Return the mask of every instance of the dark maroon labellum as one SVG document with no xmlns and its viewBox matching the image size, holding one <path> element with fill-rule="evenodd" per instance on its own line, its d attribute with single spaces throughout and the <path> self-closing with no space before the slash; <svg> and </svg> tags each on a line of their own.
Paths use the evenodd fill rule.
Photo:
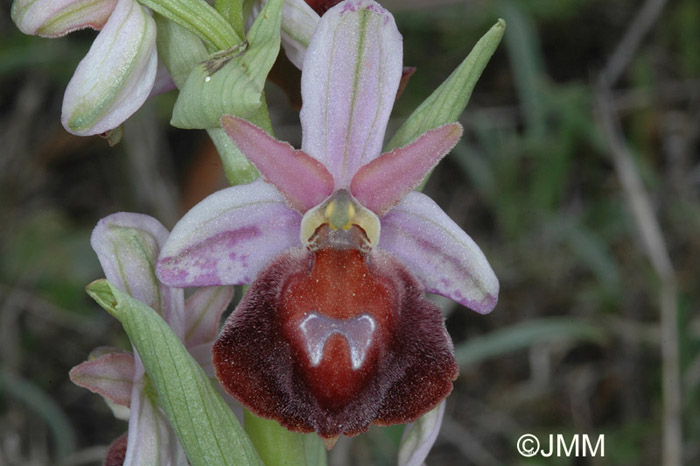
<svg viewBox="0 0 700 466">
<path fill-rule="evenodd" d="M 323 246 L 313 251 L 301 249 L 290 250 L 277 257 L 258 277 L 228 320 L 212 351 L 218 378 L 224 387 L 245 406 L 259 416 L 275 419 L 290 430 L 305 432 L 315 431 L 324 438 L 355 435 L 367 430 L 372 423 L 383 425 L 412 422 L 435 406 L 450 393 L 458 372 L 451 341 L 445 329 L 441 310 L 424 298 L 422 285 L 394 258 L 384 252 Z"/>
<path fill-rule="evenodd" d="M 305 0 L 308 5 L 321 16 L 329 9 L 342 1 L 343 0 Z"/>
</svg>

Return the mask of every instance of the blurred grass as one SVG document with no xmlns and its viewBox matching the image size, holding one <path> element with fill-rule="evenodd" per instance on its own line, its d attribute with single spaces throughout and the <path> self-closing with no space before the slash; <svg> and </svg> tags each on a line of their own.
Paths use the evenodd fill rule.
<svg viewBox="0 0 700 466">
<path fill-rule="evenodd" d="M 552 344 L 561 341 L 570 342 L 574 344 L 581 341 L 602 344 L 607 340 L 602 328 L 572 319 L 562 318 L 549 318 L 545 319 L 534 319 L 497 330 L 483 336 L 473 338 L 455 347 L 455 355 L 457 362 L 462 369 L 514 351 L 524 350 L 539 344 L 545 343 Z"/>
<path fill-rule="evenodd" d="M 448 401 L 445 428 L 427 464 L 619 464 L 654 465 L 661 464 L 661 373 L 657 300 L 660 285 L 647 261 L 593 112 L 594 80 L 641 5 L 639 1 L 569 0 L 496 1 L 472 0 L 416 10 L 403 9 L 395 15 L 404 39 L 406 64 L 419 67 L 395 108 L 394 128 L 448 75 L 499 16 L 509 24 L 503 43 L 484 73 L 461 120 L 466 136 L 434 173 L 425 190 L 481 245 L 501 281 L 500 303 L 491 315 L 481 316 L 459 307 L 448 313 L 447 324 L 461 362 L 461 374 Z M 126 143 L 111 149 L 99 138 L 80 139 L 66 136 L 59 124 L 60 101 L 71 72 L 86 49 L 92 33 L 54 41 L 24 37 L 5 18 L 0 22 L 1 138 L 5 149 L 0 159 L 0 355 L 1 367 L 50 397 L 75 431 L 78 452 L 95 445 L 106 445 L 127 427 L 115 419 L 97 396 L 69 384 L 67 370 L 82 361 L 93 347 L 106 344 L 125 345 L 123 332 L 83 296 L 83 285 L 101 274 L 88 242 L 89 232 L 100 217 L 122 209 L 162 216 L 162 201 L 134 188 L 134 182 L 165 168 L 165 183 L 192 184 L 189 166 L 197 161 L 204 139 L 198 132 L 175 131 L 166 127 L 172 96 L 159 98 L 137 116 L 154 128 L 158 149 L 146 166 L 136 163 Z M 695 0 L 670 1 L 613 93 L 613 103 L 658 216 L 679 282 L 679 344 L 683 381 L 685 465 L 700 463 L 700 286 L 700 56 L 696 50 L 700 33 L 700 4 Z M 0 464 L 52 464 L 66 449 L 32 405 L 0 393 Z M 525 462 L 514 449 L 517 438 L 524 433 L 606 434 L 606 461 L 541 458 Z M 339 442 L 331 456 L 331 466 L 393 464 L 402 428 L 373 428 L 368 435 Z M 272 117 L 281 134 L 298 134 L 298 118 L 271 88 Z M 153 147 L 132 135 L 131 147 Z"/>
<path fill-rule="evenodd" d="M 22 402 L 35 414 L 41 418 L 48 426 L 55 443 L 56 453 L 56 458 L 59 462 L 64 459 L 75 450 L 76 443 L 75 434 L 70 421 L 54 399 L 31 383 L 0 368 L 0 392 L 6 396 Z"/>
</svg>

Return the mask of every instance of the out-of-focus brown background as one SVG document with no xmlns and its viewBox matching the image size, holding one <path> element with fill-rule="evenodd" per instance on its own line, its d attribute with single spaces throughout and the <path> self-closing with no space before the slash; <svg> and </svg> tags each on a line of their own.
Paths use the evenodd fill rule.
<svg viewBox="0 0 700 466">
<path fill-rule="evenodd" d="M 671 465 L 679 454 L 686 465 L 700 464 L 700 279 L 700 3 L 695 0 L 536 0 L 520 1 L 392 0 L 383 3 L 393 11 L 404 38 L 405 64 L 418 67 L 395 109 L 388 134 L 455 68 L 499 16 L 508 21 L 506 36 L 481 79 L 461 120 L 466 136 L 436 170 L 425 190 L 481 245 L 501 281 L 500 302 L 493 313 L 485 317 L 441 299 L 461 368 L 438 441 L 426 462 L 431 466 L 522 464 L 571 465 Z M 100 397 L 71 384 L 66 374 L 98 345 L 129 346 L 120 325 L 84 295 L 83 286 L 102 275 L 89 243 L 90 230 L 102 216 L 121 210 L 149 213 L 170 228 L 189 206 L 226 183 L 205 132 L 177 130 L 167 125 L 175 96 L 171 93 L 155 97 L 127 123 L 125 140 L 113 149 L 100 137 L 80 138 L 68 135 L 59 123 L 62 92 L 95 33 L 87 30 L 56 40 L 27 37 L 18 32 L 6 14 L 0 20 L 0 465 L 99 465 L 106 446 L 126 429 L 126 423 L 115 419 Z M 400 428 L 377 428 L 357 439 L 340 441 L 330 456 L 331 465 L 391 465 L 395 460 Z M 539 437 L 546 449 L 549 435 L 605 437 L 605 458 L 521 457 L 516 448 L 517 439 L 527 432 Z M 298 117 L 279 90 L 271 86 L 268 93 L 276 136 L 299 144 Z"/>
</svg>

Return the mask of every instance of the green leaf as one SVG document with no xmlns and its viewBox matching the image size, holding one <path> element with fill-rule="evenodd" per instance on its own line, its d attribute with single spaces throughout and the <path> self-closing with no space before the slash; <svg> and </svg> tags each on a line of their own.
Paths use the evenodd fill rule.
<svg viewBox="0 0 700 466">
<path fill-rule="evenodd" d="M 185 451 L 192 466 L 234 466 L 262 465 L 250 440 L 245 433 L 231 410 L 212 385 L 208 378 L 167 324 L 154 310 L 120 290 L 104 279 L 89 284 L 86 291 L 96 302 L 121 322 L 132 343 L 140 355 L 150 379 L 157 392 L 160 404 L 170 421 Z"/>
<path fill-rule="evenodd" d="M 277 421 L 260 418 L 245 410 L 244 414 L 245 428 L 257 450 L 265 466 L 307 466 L 304 441 L 305 434 L 291 432 L 280 425 Z"/>
<path fill-rule="evenodd" d="M 489 358 L 522 349 L 528 348 L 538 343 L 566 340 L 573 340 L 588 341 L 600 343 L 604 342 L 606 338 L 605 332 L 600 328 L 575 319 L 563 318 L 546 318 L 532 320 L 503 329 L 484 336 L 472 339 L 465 343 L 458 345 L 455 349 L 455 355 L 459 366 L 464 367 L 479 363 Z"/>
<path fill-rule="evenodd" d="M 458 67 L 409 117 L 394 135 L 385 149 L 385 152 L 397 147 L 405 145 L 414 140 L 420 135 L 429 130 L 445 124 L 457 121 L 467 104 L 474 88 L 478 80 L 501 40 L 505 30 L 505 21 L 500 20 L 480 39 L 466 58 Z"/>
<path fill-rule="evenodd" d="M 248 119 L 258 111 L 262 104 L 262 96 L 266 78 L 279 52 L 281 17 L 283 0 L 269 0 L 248 33 L 248 45 L 242 43 L 225 51 L 211 55 L 207 61 L 196 66 L 190 74 L 176 102 L 171 123 L 174 126 L 187 129 L 219 127 L 221 115 L 230 114 Z"/>
<path fill-rule="evenodd" d="M 215 50 L 226 50 L 241 42 L 243 38 L 234 29 L 224 17 L 205 1 L 201 0 L 139 0 L 140 3 L 193 33 L 205 41 Z"/>
<path fill-rule="evenodd" d="M 205 60 L 209 54 L 201 39 L 191 32 L 159 14 L 154 14 L 157 30 L 156 40 L 159 60 L 164 63 L 176 86 L 181 89 L 195 65 Z"/>
</svg>

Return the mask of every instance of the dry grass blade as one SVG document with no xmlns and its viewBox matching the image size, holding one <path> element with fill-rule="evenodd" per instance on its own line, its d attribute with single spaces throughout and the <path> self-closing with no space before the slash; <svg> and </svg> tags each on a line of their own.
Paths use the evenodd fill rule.
<svg viewBox="0 0 700 466">
<path fill-rule="evenodd" d="M 613 87 L 629 64 L 631 59 L 635 54 L 642 40 L 646 35 L 652 26 L 656 23 L 661 12 L 668 0 L 647 0 L 627 29 L 623 37 L 619 42 L 613 53 L 608 60 L 606 65 L 601 73 L 600 78 L 608 87 Z"/>
<path fill-rule="evenodd" d="M 660 304 L 663 402 L 663 464 L 667 466 L 678 466 L 682 464 L 683 451 L 681 386 L 678 342 L 677 299 L 677 284 L 674 270 L 665 243 L 664 238 L 647 192 L 644 187 L 621 129 L 615 113 L 610 104 L 611 100 L 610 89 L 604 85 L 600 85 L 597 94 L 597 105 L 598 117 L 609 146 L 611 156 L 628 204 L 637 226 L 645 251 L 660 281 Z"/>
</svg>

